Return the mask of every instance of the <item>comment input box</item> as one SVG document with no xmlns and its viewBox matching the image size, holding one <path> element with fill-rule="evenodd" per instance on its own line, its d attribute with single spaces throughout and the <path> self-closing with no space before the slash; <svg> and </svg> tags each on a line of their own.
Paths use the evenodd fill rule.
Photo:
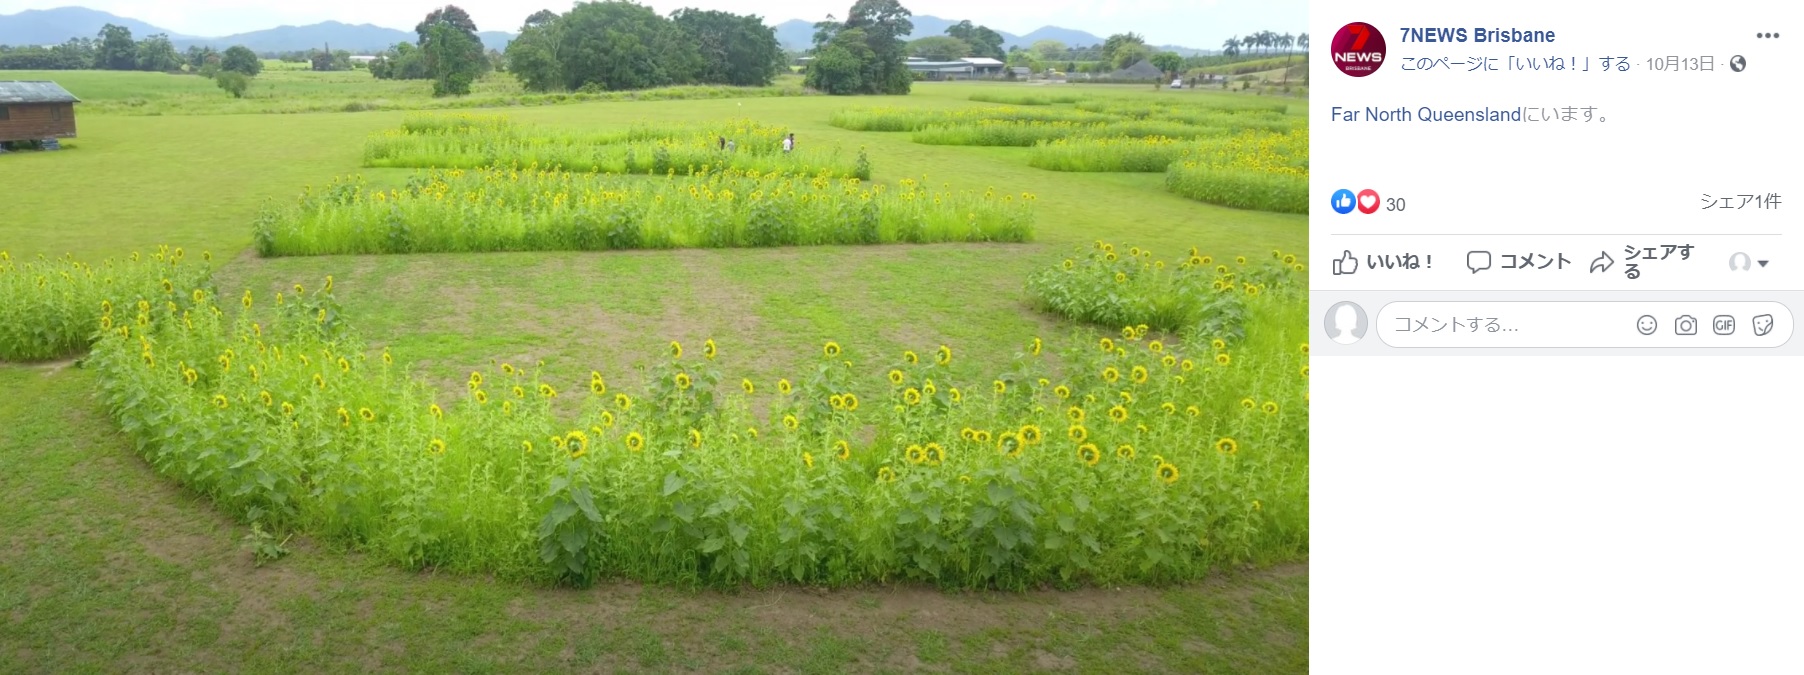
<svg viewBox="0 0 1804 675">
<path fill-rule="evenodd" d="M 1398 348 L 1652 348 L 1761 349 L 1785 346 L 1793 331 L 1793 317 L 1785 305 L 1775 302 L 1734 302 L 1537 301 L 1533 302 L 1394 302 L 1383 307 L 1373 328 L 1385 344 Z"/>
</svg>

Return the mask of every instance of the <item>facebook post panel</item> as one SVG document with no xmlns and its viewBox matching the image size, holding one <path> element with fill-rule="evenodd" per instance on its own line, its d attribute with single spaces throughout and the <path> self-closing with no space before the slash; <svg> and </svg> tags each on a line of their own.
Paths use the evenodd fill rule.
<svg viewBox="0 0 1804 675">
<path fill-rule="evenodd" d="M 1336 672 L 1798 672 L 1796 605 L 1804 600 L 1798 524 L 1804 516 L 1803 340 L 1795 334 L 1804 299 L 1800 158 L 1804 31 L 1796 2 L 1679 3 L 1318 1 L 1311 5 L 1311 154 L 1311 341 L 1318 345 L 1312 423 L 1312 649 L 1317 667 Z"/>
</svg>

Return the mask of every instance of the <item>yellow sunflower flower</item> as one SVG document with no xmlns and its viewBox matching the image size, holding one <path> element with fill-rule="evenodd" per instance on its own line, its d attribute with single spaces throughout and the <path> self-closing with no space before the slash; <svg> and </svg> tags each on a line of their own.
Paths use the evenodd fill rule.
<svg viewBox="0 0 1804 675">
<path fill-rule="evenodd" d="M 698 430 L 693 428 L 688 432 L 688 436 L 691 446 L 697 448 L 701 447 L 703 440 L 702 433 Z"/>
<path fill-rule="evenodd" d="M 1177 467 L 1169 463 L 1163 463 L 1158 466 L 1156 472 L 1159 479 L 1168 484 L 1174 484 L 1179 478 L 1179 472 Z"/>
<path fill-rule="evenodd" d="M 1135 458 L 1136 452 L 1132 445 L 1126 444 L 1122 444 L 1116 449 L 1116 453 L 1119 458 L 1126 460 L 1131 460 Z"/>
<path fill-rule="evenodd" d="M 670 354 L 673 359 L 680 359 L 683 353 L 683 349 L 679 342 L 675 341 L 671 341 L 669 344 L 669 350 Z"/>
<path fill-rule="evenodd" d="M 629 451 L 638 452 L 643 449 L 645 442 L 644 436 L 639 431 L 635 431 L 628 434 L 625 439 L 625 444 Z"/>
<path fill-rule="evenodd" d="M 1017 433 L 1017 437 L 1026 445 L 1035 445 L 1039 443 L 1043 440 L 1043 434 L 1041 430 L 1038 426 L 1031 424 L 1022 426 Z"/>
<path fill-rule="evenodd" d="M 848 460 L 851 455 L 851 448 L 848 442 L 844 440 L 839 440 L 835 442 L 836 452 L 835 457 L 841 461 Z"/>
<path fill-rule="evenodd" d="M 1238 450 L 1238 444 L 1234 439 L 1225 437 L 1220 439 L 1216 442 L 1214 447 L 1219 453 L 1231 455 L 1236 454 Z"/>
<path fill-rule="evenodd" d="M 1100 461 L 1101 457 L 1099 449 L 1093 444 L 1086 443 L 1079 446 L 1078 451 L 1079 458 L 1085 465 L 1094 466 Z"/>
<path fill-rule="evenodd" d="M 1087 429 L 1081 425 L 1073 425 L 1068 428 L 1068 436 L 1072 441 L 1080 443 L 1084 442 L 1088 437 Z"/>
</svg>

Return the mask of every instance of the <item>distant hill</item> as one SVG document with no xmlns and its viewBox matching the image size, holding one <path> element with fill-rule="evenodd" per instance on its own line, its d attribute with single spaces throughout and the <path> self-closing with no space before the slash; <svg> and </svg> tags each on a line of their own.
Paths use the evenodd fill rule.
<svg viewBox="0 0 1804 675">
<path fill-rule="evenodd" d="M 1044 39 L 1058 40 L 1072 46 L 1101 44 L 1105 39 L 1086 32 L 1050 26 L 1045 26 L 1021 37 L 1001 30 L 996 31 L 1004 38 L 1004 49 L 1013 46 L 1029 47 L 1036 41 Z M 779 43 L 788 49 L 801 50 L 811 48 L 814 31 L 813 22 L 796 19 L 783 22 L 774 26 Z M 908 38 L 912 39 L 945 34 L 945 30 L 959 22 L 930 15 L 920 15 L 910 18 L 915 28 Z"/>
<path fill-rule="evenodd" d="M 79 7 L 63 7 L 49 10 L 27 10 L 8 15 L 0 15 L 0 44 L 15 45 L 46 45 L 59 44 L 74 38 L 96 38 L 103 26 L 110 23 L 128 28 L 135 39 L 159 33 L 167 33 L 173 40 L 190 37 L 137 20 L 121 17 L 105 12 Z"/>
</svg>

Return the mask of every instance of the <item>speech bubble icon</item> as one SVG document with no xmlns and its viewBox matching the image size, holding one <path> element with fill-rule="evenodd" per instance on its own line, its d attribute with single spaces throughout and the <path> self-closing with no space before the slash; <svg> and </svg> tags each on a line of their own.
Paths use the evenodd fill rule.
<svg viewBox="0 0 1804 675">
<path fill-rule="evenodd" d="M 1473 274 L 1492 268 L 1492 260 L 1491 253 L 1487 251 L 1472 251 L 1468 253 L 1467 265 Z"/>
</svg>

